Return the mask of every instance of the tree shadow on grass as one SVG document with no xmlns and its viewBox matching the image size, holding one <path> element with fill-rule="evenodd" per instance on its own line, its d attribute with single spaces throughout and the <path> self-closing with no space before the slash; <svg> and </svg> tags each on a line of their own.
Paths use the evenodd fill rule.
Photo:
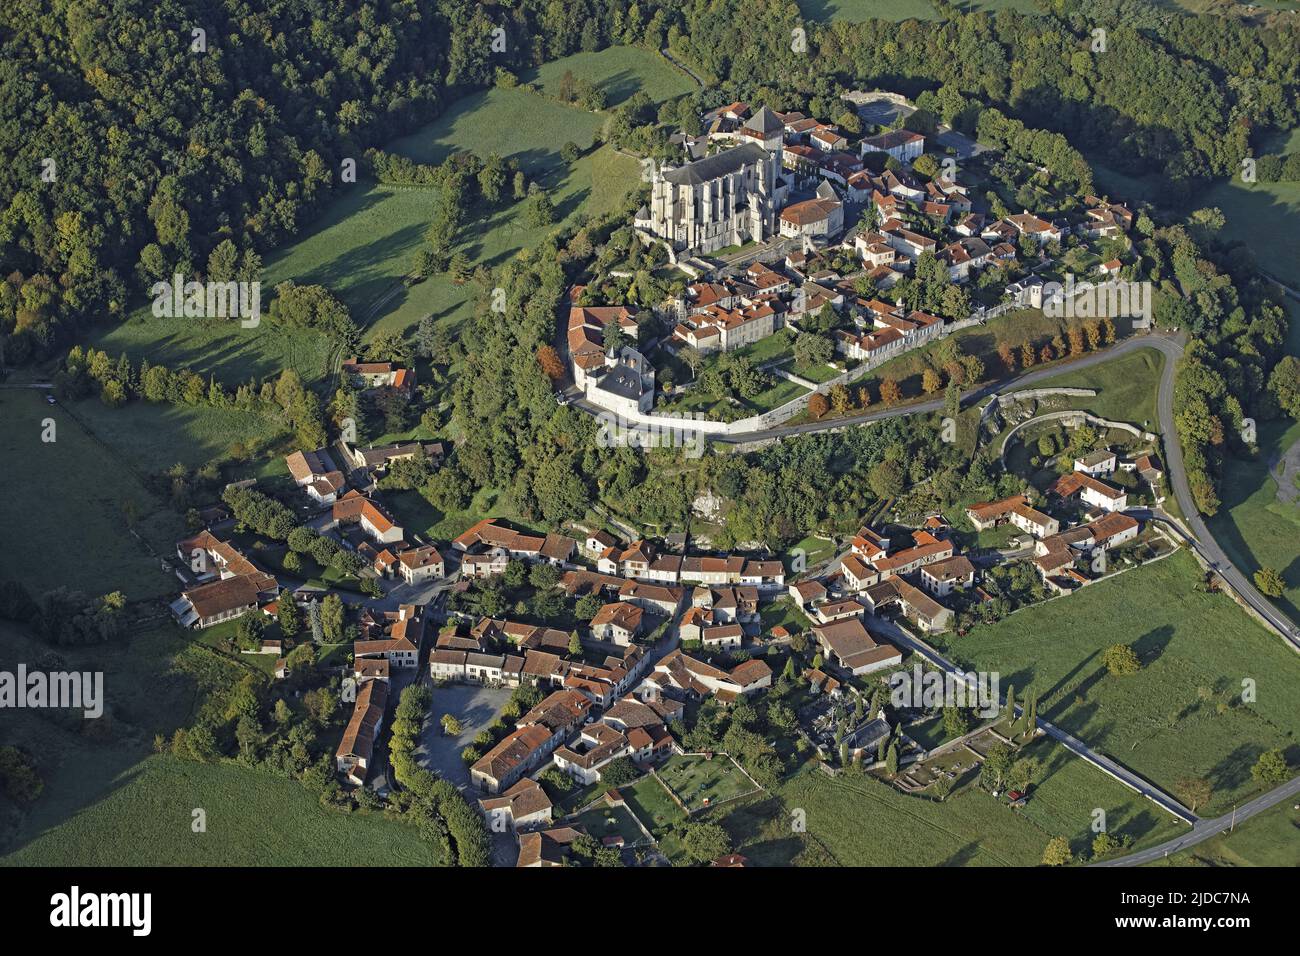
<svg viewBox="0 0 1300 956">
<path fill-rule="evenodd" d="M 1240 744 L 1205 775 L 1210 781 L 1215 791 L 1221 792 L 1235 790 L 1247 784 L 1251 779 L 1250 771 L 1265 748 L 1257 744 Z"/>
</svg>

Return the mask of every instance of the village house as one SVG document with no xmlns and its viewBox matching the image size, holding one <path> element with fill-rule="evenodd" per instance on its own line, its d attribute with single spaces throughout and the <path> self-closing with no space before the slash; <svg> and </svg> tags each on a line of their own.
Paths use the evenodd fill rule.
<svg viewBox="0 0 1300 956">
<path fill-rule="evenodd" d="M 779 232 L 782 237 L 811 239 L 818 237 L 830 240 L 843 231 L 843 204 L 830 183 L 823 182 L 817 189 L 815 198 L 791 204 L 784 208 L 779 217 Z"/>
<path fill-rule="evenodd" d="M 860 151 L 864 156 L 872 152 L 885 152 L 899 162 L 909 164 L 919 157 L 924 151 L 925 137 L 921 134 L 903 129 L 899 129 L 863 138 L 860 143 Z"/>
<path fill-rule="evenodd" d="M 305 490 L 308 495 L 322 505 L 332 505 L 343 491 L 346 485 L 342 472 L 336 468 L 326 449 L 320 449 L 313 451 L 296 451 L 285 457 L 286 465 L 296 485 Z"/>
<path fill-rule="evenodd" d="M 561 867 L 567 865 L 573 842 L 586 833 L 573 827 L 561 826 L 540 830 L 534 830 L 521 834 L 519 839 L 520 850 L 516 866 L 522 868 Z"/>
<path fill-rule="evenodd" d="M 398 612 L 386 612 L 393 617 L 388 625 L 386 638 L 376 640 L 362 640 L 354 642 L 354 660 L 370 657 L 384 657 L 393 668 L 412 668 L 416 666 L 424 629 L 424 619 L 416 605 L 400 605 Z"/>
<path fill-rule="evenodd" d="M 585 726 L 574 743 L 558 747 L 553 756 L 554 764 L 585 787 L 601 780 L 600 770 L 614 759 L 630 754 L 631 749 L 627 736 L 609 724 L 602 721 Z"/>
<path fill-rule="evenodd" d="M 481 799 L 479 804 L 490 825 L 499 819 L 505 821 L 511 831 L 517 832 L 550 825 L 553 821 L 553 804 L 537 781 L 526 778 L 519 781 L 496 797 Z"/>
<path fill-rule="evenodd" d="M 827 589 L 821 581 L 814 579 L 810 579 L 788 585 L 788 590 L 790 597 L 801 610 L 805 609 L 817 602 L 824 600 L 828 594 Z"/>
<path fill-rule="evenodd" d="M 581 728 L 593 706 L 593 702 L 590 697 L 577 690 L 566 688 L 553 692 L 517 720 L 517 726 L 541 726 L 552 735 L 552 747 L 557 746 L 569 735 Z"/>
<path fill-rule="evenodd" d="M 467 564 L 474 565 L 470 560 L 471 555 L 487 554 L 534 563 L 543 561 L 564 568 L 576 548 L 576 541 L 565 536 L 551 533 L 541 536 L 518 532 L 496 519 L 482 519 L 453 541 L 451 547 L 467 555 L 462 560 L 462 573 L 468 576 L 481 576 L 481 569 L 469 570 Z M 504 571 L 505 560 L 499 566 Z"/>
<path fill-rule="evenodd" d="M 675 616 L 685 598 L 685 590 L 680 587 L 652 584 L 636 581 L 626 581 L 619 587 L 618 600 L 631 603 L 647 611 L 667 617 Z"/>
<path fill-rule="evenodd" d="M 1037 542 L 1033 562 L 1045 584 L 1057 591 L 1067 591 L 1090 580 L 1074 571 L 1075 562 L 1080 558 L 1092 556 L 1096 551 L 1107 551 L 1135 538 L 1140 530 L 1140 522 L 1128 515 L 1113 511 L 1085 524 L 1077 526 Z"/>
<path fill-rule="evenodd" d="M 1116 453 L 1105 449 L 1098 449 L 1086 455 L 1074 459 L 1074 470 L 1094 477 L 1115 472 L 1117 467 L 1118 457 Z"/>
<path fill-rule="evenodd" d="M 880 578 L 879 573 L 859 555 L 855 553 L 849 553 L 841 559 L 840 573 L 847 589 L 854 593 L 878 582 Z"/>
<path fill-rule="evenodd" d="M 486 754 L 470 767 L 470 776 L 472 785 L 491 794 L 502 793 L 510 788 L 525 775 L 543 764 L 550 751 L 552 735 L 541 725 L 530 725 L 518 728 L 505 737 Z"/>
<path fill-rule="evenodd" d="M 882 580 L 914 571 L 925 565 L 944 560 L 954 555 L 954 546 L 951 541 L 938 538 L 926 530 L 918 530 L 913 533 L 913 546 L 876 559 L 873 563 Z"/>
<path fill-rule="evenodd" d="M 717 623 L 751 623 L 759 620 L 759 589 L 752 586 L 738 586 L 719 588 L 706 588 L 702 586 L 696 588 L 692 595 L 692 606 L 710 609 Z"/>
<path fill-rule="evenodd" d="M 1084 503 L 1108 512 L 1124 511 L 1128 506 L 1126 492 L 1085 472 L 1075 471 L 1058 478 L 1048 489 L 1049 493 L 1065 500 L 1078 496 Z"/>
<path fill-rule="evenodd" d="M 739 649 L 743 643 L 744 632 L 740 624 L 732 623 L 718 625 L 704 629 L 700 639 L 703 645 L 708 648 L 714 650 Z"/>
<path fill-rule="evenodd" d="M 655 668 L 656 676 L 661 675 L 665 685 L 699 698 L 715 694 L 721 702 L 727 703 L 770 685 L 771 671 L 765 662 L 756 659 L 748 661 L 729 672 L 720 669 L 683 653 L 679 648 L 660 659 Z"/>
<path fill-rule="evenodd" d="M 229 543 L 218 540 L 210 531 L 205 531 L 177 543 L 176 551 L 179 559 L 197 575 L 197 584 L 184 590 L 179 598 L 170 604 L 170 610 L 182 627 L 202 629 L 256 610 L 263 601 L 273 599 L 279 587 L 275 577 L 263 571 Z"/>
<path fill-rule="evenodd" d="M 397 556 L 397 571 L 408 584 L 414 584 L 445 577 L 445 561 L 438 549 L 431 545 L 424 545 L 406 550 Z"/>
<path fill-rule="evenodd" d="M 978 531 L 987 530 L 1006 522 L 1040 539 L 1059 532 L 1059 521 L 1030 506 L 1026 495 L 1018 494 L 997 501 L 972 504 L 966 510 L 966 515 Z"/>
<path fill-rule="evenodd" d="M 383 724 L 388 695 L 388 683 L 380 680 L 373 680 L 363 683 L 357 693 L 353 711 L 336 751 L 336 770 L 350 782 L 358 786 L 363 785 L 372 763 L 374 747 Z"/>
<path fill-rule="evenodd" d="M 860 617 L 864 611 L 863 605 L 853 599 L 839 600 L 817 604 L 808 609 L 809 616 L 818 624 L 827 624 L 855 617 Z"/>
<path fill-rule="evenodd" d="M 902 653 L 892 646 L 878 644 L 871 636 L 860 617 L 854 617 L 827 624 L 814 625 L 812 632 L 815 639 L 829 660 L 853 677 L 897 665 L 902 662 Z"/>
<path fill-rule="evenodd" d="M 946 560 L 922 567 L 920 571 L 920 579 L 923 587 L 936 597 L 945 597 L 956 588 L 964 589 L 973 586 L 976 574 L 975 567 L 965 555 L 957 555 Z"/>
<path fill-rule="evenodd" d="M 590 632 L 594 640 L 622 645 L 628 645 L 640 633 L 645 612 L 642 607 L 628 602 L 620 601 L 604 605 L 590 621 Z"/>
</svg>

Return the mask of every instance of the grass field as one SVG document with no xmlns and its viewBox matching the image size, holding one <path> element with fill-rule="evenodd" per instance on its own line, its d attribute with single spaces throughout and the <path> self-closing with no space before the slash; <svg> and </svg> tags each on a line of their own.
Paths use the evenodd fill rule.
<svg viewBox="0 0 1300 956">
<path fill-rule="evenodd" d="M 159 596 L 175 590 L 176 581 L 128 530 L 128 515 L 135 515 L 134 530 L 160 553 L 168 553 L 184 529 L 181 517 L 154 498 L 118 454 L 105 452 L 61 407 L 46 405 L 39 390 L 11 389 L 0 391 L 0 456 L 15 464 L 14 477 L 21 473 L 23 494 L 6 493 L 0 506 L 0 520 L 8 546 L 0 550 L 0 578 L 16 578 L 37 593 L 61 584 L 97 595 L 120 589 L 131 599 Z M 41 441 L 45 419 L 54 420 L 54 442 Z M 40 548 L 40 560 L 34 559 L 31 548 Z"/>
<path fill-rule="evenodd" d="M 7 865 L 86 866 L 132 865 L 139 866 L 434 866 L 440 863 L 433 845 L 421 840 L 414 828 L 379 815 L 341 813 L 325 809 L 297 782 L 227 764 L 200 764 L 157 755 L 115 778 L 101 798 L 67 820 L 41 812 L 33 813 L 31 841 L 0 861 Z M 207 833 L 191 832 L 192 811 L 199 807 L 206 812 Z"/>
<path fill-rule="evenodd" d="M 660 780 L 670 788 L 691 813 L 756 791 L 755 785 L 732 759 L 724 755 L 715 755 L 711 758 L 699 755 L 674 755 L 657 772 Z"/>
<path fill-rule="evenodd" d="M 264 447 L 281 433 L 270 421 L 254 413 L 230 409 L 179 406 L 138 402 L 116 409 L 107 407 L 97 397 L 75 403 L 72 410 L 99 438 L 130 459 L 137 468 L 147 473 L 161 472 L 179 462 L 191 468 L 225 457 L 233 445 Z M 281 470 L 287 473 L 281 461 Z"/>
<path fill-rule="evenodd" d="M 632 810 L 623 806 L 609 807 L 602 798 L 598 803 L 565 822 L 581 824 L 589 834 L 599 842 L 609 837 L 621 837 L 625 846 L 647 843 L 644 833 L 639 826 Z"/>
<path fill-rule="evenodd" d="M 1289 801 L 1285 801 L 1241 824 L 1229 834 L 1220 835 L 1148 866 L 1203 866 L 1230 867 L 1253 866 L 1292 867 L 1300 866 L 1300 816 Z"/>
<path fill-rule="evenodd" d="M 1217 813 L 1261 789 L 1251 778 L 1249 770 L 1263 750 L 1281 746 L 1292 764 L 1300 762 L 1296 735 L 1300 725 L 1300 660 L 1225 597 L 1197 591 L 1200 571 L 1189 555 L 1181 551 L 1164 560 L 1120 575 L 1065 598 L 1021 611 L 993 626 L 978 626 L 967 636 L 950 639 L 950 654 L 973 669 L 1000 672 L 1002 687 L 1013 684 L 1022 695 L 1031 684 L 1040 701 L 1040 714 L 1170 792 L 1183 777 L 1198 776 L 1211 780 L 1215 793 L 1203 813 Z M 1108 674 L 1100 660 L 1105 647 L 1118 642 L 1132 644 L 1143 664 L 1140 673 L 1122 679 Z M 1257 682 L 1257 701 L 1241 702 L 1243 679 Z"/>
<path fill-rule="evenodd" d="M 307 236 L 268 262 L 267 279 L 271 284 L 288 279 L 326 284 L 347 303 L 357 321 L 374 329 L 405 329 L 427 314 L 458 323 L 471 311 L 472 286 L 455 286 L 445 274 L 410 287 L 393 286 L 407 272 L 432 215 L 435 193 L 426 189 L 358 184 L 357 193 L 338 199 Z M 518 162 L 528 177 L 546 187 L 555 205 L 557 223 L 583 212 L 596 216 L 615 207 L 637 182 L 636 160 L 616 153 L 608 146 L 589 151 L 604 118 L 520 89 L 494 89 L 457 100 L 436 122 L 387 145 L 386 149 L 424 163 L 440 163 L 456 151 L 471 150 L 483 158 L 493 152 Z M 508 203 L 464 222 L 458 247 L 475 264 L 498 266 L 521 249 L 535 245 L 554 227 L 528 228 L 521 222 L 522 203 Z M 570 168 L 560 158 L 560 148 L 570 139 L 587 152 Z"/>
<path fill-rule="evenodd" d="M 1038 864 L 1049 839 L 1066 835 L 1077 854 L 1090 843 L 1094 808 L 1105 809 L 1109 832 L 1131 836 L 1138 845 L 1151 845 L 1172 837 L 1185 828 L 1151 804 L 1051 742 L 1039 741 L 1024 751 L 1041 762 L 1041 770 L 1025 808 L 1014 810 L 978 788 L 961 789 L 941 804 L 927 797 L 909 795 L 872 778 L 846 775 L 832 779 L 810 769 L 788 780 L 776 791 L 782 806 L 757 814 L 741 805 L 720 820 L 741 846 L 739 851 L 763 865 L 829 863 L 847 866 L 1026 866 Z M 806 833 L 795 833 L 791 823 L 793 810 L 804 810 Z"/>
<path fill-rule="evenodd" d="M 441 540 L 448 540 L 458 536 L 478 521 L 488 517 L 501 518 L 510 521 L 519 521 L 520 517 L 505 496 L 490 489 L 483 489 L 476 494 L 468 509 L 461 512 L 442 512 L 435 508 L 416 491 L 410 490 L 386 493 L 385 502 L 404 529 L 413 530 L 426 537 Z"/>
<path fill-rule="evenodd" d="M 605 91 L 608 108 L 617 107 L 638 92 L 644 92 L 653 102 L 658 103 L 692 92 L 695 87 L 689 77 L 657 53 L 638 47 L 617 46 L 596 52 L 578 53 L 546 64 L 521 76 L 522 81 L 538 85 L 549 95 L 557 95 L 561 78 L 570 71 L 576 79 L 595 84 Z"/>
<path fill-rule="evenodd" d="M 799 7 L 804 16 L 819 23 L 834 20 L 858 22 L 873 18 L 897 22 L 908 19 L 932 20 L 938 18 L 934 6 L 927 0 L 800 0 Z M 992 13 L 1006 8 L 1026 13 L 1036 13 L 1032 0 L 956 0 L 955 6 L 965 12 L 987 11 Z"/>
<path fill-rule="evenodd" d="M 1300 284 L 1300 246 L 1293 240 L 1300 227 L 1300 182 L 1244 183 L 1238 174 L 1232 180 L 1219 184 L 1206 193 L 1203 205 L 1220 207 L 1227 219 L 1222 234 L 1224 239 L 1241 241 L 1251 248 L 1262 268 L 1293 286 Z M 1262 144 L 1260 154 L 1284 153 L 1300 150 L 1300 128 Z"/>
<path fill-rule="evenodd" d="M 307 383 L 319 381 L 327 372 L 327 343 L 321 336 L 305 332 L 293 332 L 275 327 L 265 314 L 271 295 L 270 275 L 263 279 L 263 319 L 256 328 L 244 329 L 238 322 L 219 319 L 158 318 L 153 316 L 148 306 L 139 308 L 122 324 L 99 331 L 87 341 L 89 345 L 105 351 L 113 358 L 125 353 L 136 365 L 143 359 L 175 369 L 189 368 L 205 376 L 213 375 L 229 386 L 278 374 L 283 368 L 294 368 Z M 274 281 L 289 277 L 280 275 Z"/>
<path fill-rule="evenodd" d="M 162 626 L 132 631 L 107 645 L 57 649 L 68 670 L 103 671 L 107 713 L 97 721 L 69 721 L 50 711 L 13 711 L 6 716 L 4 739 L 34 754 L 46 788 L 36 803 L 20 810 L 0 794 L 0 854 L 0 865 L 437 865 L 436 852 L 407 825 L 376 816 L 326 811 L 299 783 L 230 764 L 199 764 L 151 754 L 153 736 L 189 723 L 203 707 L 220 707 L 225 692 L 249 671 L 249 660 L 238 661 L 216 654 L 176 627 Z M 18 661 L 37 661 L 49 646 L 12 627 L 0 623 L 0 668 L 12 671 Z M 206 810 L 207 833 L 193 834 L 190 817 L 194 808 Z M 92 739 L 91 732 L 108 733 L 108 740 Z"/>
<path fill-rule="evenodd" d="M 1282 597 L 1274 600 L 1280 609 L 1300 622 L 1300 501 L 1286 502 L 1278 499 L 1278 483 L 1270 473 L 1269 464 L 1273 457 L 1300 441 L 1300 423 L 1285 421 L 1260 423 L 1258 433 L 1260 452 L 1254 461 L 1226 458 L 1221 488 L 1222 502 L 1220 510 L 1208 523 L 1215 538 L 1242 571 L 1249 574 L 1264 566 L 1273 567 L 1282 574 L 1286 587 Z"/>
<path fill-rule="evenodd" d="M 1068 366 L 1064 367 L 1061 374 L 1034 386 L 1038 388 L 1053 387 L 1093 388 L 1099 395 L 1090 398 L 1062 396 L 1052 402 L 1060 401 L 1060 408 L 1078 408 L 1107 419 L 1126 422 L 1158 432 L 1159 425 L 1156 407 L 1158 388 L 1165 361 L 1164 354 L 1155 349 L 1143 349 L 1081 371 L 1070 371 Z"/>
</svg>

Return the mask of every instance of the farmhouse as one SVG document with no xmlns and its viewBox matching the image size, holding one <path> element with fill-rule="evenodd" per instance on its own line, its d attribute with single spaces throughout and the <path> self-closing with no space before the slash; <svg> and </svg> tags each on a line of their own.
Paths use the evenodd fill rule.
<svg viewBox="0 0 1300 956">
<path fill-rule="evenodd" d="M 277 581 L 273 576 L 263 571 L 229 543 L 218 540 L 211 532 L 205 530 L 194 537 L 177 542 L 177 556 L 188 566 L 199 571 L 199 584 L 182 592 L 181 596 L 169 606 L 181 626 L 202 629 L 256 609 L 263 600 L 273 598 L 277 590 Z"/>
<path fill-rule="evenodd" d="M 357 693 L 353 711 L 336 751 L 336 770 L 344 775 L 348 781 L 358 786 L 363 785 L 372 761 L 375 742 L 382 727 L 387 700 L 388 684 L 380 680 L 371 680 L 362 684 Z"/>
<path fill-rule="evenodd" d="M 863 599 L 873 613 L 892 605 L 897 605 L 909 619 L 914 620 L 919 628 L 926 633 L 939 632 L 947 629 L 952 618 L 952 611 L 903 578 L 895 577 L 884 581 L 864 592 Z"/>
<path fill-rule="evenodd" d="M 391 389 L 408 394 L 415 388 L 415 374 L 413 369 L 398 368 L 393 362 L 360 362 L 355 356 L 342 362 L 341 372 L 353 386 L 364 390 Z"/>
<path fill-rule="evenodd" d="M 380 476 L 386 473 L 393 462 L 420 457 L 424 457 L 436 466 L 441 464 L 447 454 L 447 450 L 442 442 L 424 443 L 416 441 L 394 443 L 377 447 L 372 445 L 364 448 L 358 445 L 343 446 L 347 459 L 352 466 L 372 476 Z"/>
<path fill-rule="evenodd" d="M 1039 538 L 1059 532 L 1059 521 L 1031 507 L 1025 495 L 1015 495 L 998 501 L 976 503 L 966 508 L 966 515 L 977 530 L 985 530 L 1007 522 Z"/>
<path fill-rule="evenodd" d="M 403 540 L 403 529 L 397 525 L 381 506 L 354 490 L 347 493 L 333 504 L 329 528 L 335 528 L 343 525 L 358 524 L 363 531 L 376 542 L 384 544 L 396 543 Z"/>
<path fill-rule="evenodd" d="M 852 618 L 830 624 L 816 625 L 812 629 L 815 638 L 829 659 L 850 675 L 856 676 L 896 665 L 902 662 L 902 653 L 892 646 L 876 644 L 860 618 Z"/>
<path fill-rule="evenodd" d="M 324 505 L 332 505 L 346 485 L 342 472 L 337 469 L 325 448 L 314 451 L 296 451 L 285 457 L 286 465 L 296 485 L 304 489 L 311 498 Z"/>
</svg>

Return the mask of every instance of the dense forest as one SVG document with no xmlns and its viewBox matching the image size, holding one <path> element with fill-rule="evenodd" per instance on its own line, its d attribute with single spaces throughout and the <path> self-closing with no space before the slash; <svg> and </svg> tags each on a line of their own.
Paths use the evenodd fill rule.
<svg viewBox="0 0 1300 956">
<path fill-rule="evenodd" d="M 515 70 L 613 42 L 661 43 L 667 17 L 653 0 L 635 5 L 625 14 L 620 3 L 592 0 L 553 3 L 531 0 L 495 5 L 468 0 L 382 0 L 342 5 L 310 0 L 218 0 L 13 0 L 0 11 L 0 147 L 7 159 L 0 174 L 0 340 L 5 364 L 50 356 L 70 330 L 93 321 L 118 321 L 154 280 L 174 273 L 222 279 L 254 277 L 264 253 L 302 230 L 340 181 L 343 161 L 437 116 L 448 101 L 491 82 L 498 67 Z"/>
</svg>

